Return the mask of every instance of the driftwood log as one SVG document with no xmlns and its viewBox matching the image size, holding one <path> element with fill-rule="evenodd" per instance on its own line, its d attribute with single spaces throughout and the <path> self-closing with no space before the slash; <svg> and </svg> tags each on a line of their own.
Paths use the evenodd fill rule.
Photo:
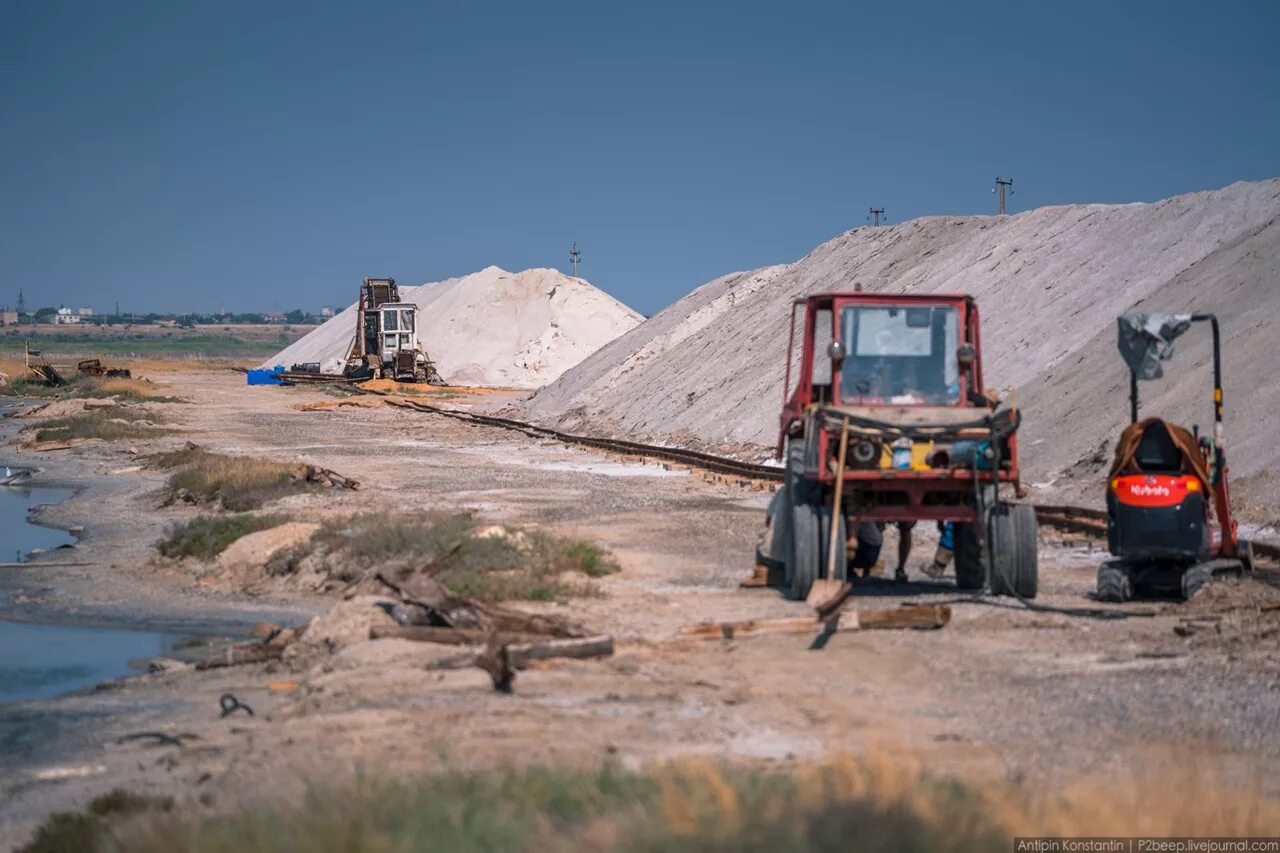
<svg viewBox="0 0 1280 853">
<path fill-rule="evenodd" d="M 472 631 L 524 634 L 564 638 L 582 637 L 586 632 L 561 617 L 527 613 L 492 603 L 481 602 L 451 593 L 426 570 L 407 569 L 396 572 L 378 572 L 376 578 L 399 595 L 403 602 L 425 608 L 428 625 Z"/>
<path fill-rule="evenodd" d="M 261 644 L 230 645 L 222 655 L 204 660 L 196 664 L 196 670 L 208 670 L 261 662 L 281 658 L 284 649 L 284 645 L 272 646 Z"/>
<path fill-rule="evenodd" d="M 507 643 L 491 642 L 480 652 L 461 655 L 436 662 L 428 666 L 428 670 L 448 670 L 475 667 L 479 667 L 490 675 L 494 688 L 503 692 L 512 692 L 517 671 L 526 668 L 530 662 L 560 658 L 581 659 L 611 656 L 614 651 L 614 639 L 607 635 L 598 636 L 524 643 Z"/>
</svg>

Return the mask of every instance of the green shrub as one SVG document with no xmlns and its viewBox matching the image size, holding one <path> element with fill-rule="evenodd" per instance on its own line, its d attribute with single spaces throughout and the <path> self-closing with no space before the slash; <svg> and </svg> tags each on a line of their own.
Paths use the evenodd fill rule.
<svg viewBox="0 0 1280 853">
<path fill-rule="evenodd" d="M 176 558 L 191 557 L 208 560 L 214 558 L 235 541 L 245 535 L 277 526 L 287 521 L 286 517 L 275 515 L 259 516 L 241 514 L 226 516 L 200 516 L 192 520 L 171 526 L 165 537 L 158 542 L 156 547 L 163 556 Z"/>
<path fill-rule="evenodd" d="M 596 579 L 619 569 L 610 556 L 593 543 L 555 535 L 544 531 L 484 530 L 468 515 L 414 516 L 391 516 L 368 514 L 326 523 L 310 542 L 273 557 L 267 568 L 271 574 L 288 574 L 311 553 L 319 553 L 333 577 L 349 583 L 376 571 L 436 564 L 435 576 L 448 588 L 461 595 L 488 601 L 515 599 L 550 601 L 593 592 L 589 585 L 565 579 L 565 573 Z"/>
</svg>

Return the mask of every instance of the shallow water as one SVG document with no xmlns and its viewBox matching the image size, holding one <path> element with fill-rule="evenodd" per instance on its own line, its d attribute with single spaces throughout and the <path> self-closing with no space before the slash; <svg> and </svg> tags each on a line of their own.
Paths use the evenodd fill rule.
<svg viewBox="0 0 1280 853">
<path fill-rule="evenodd" d="M 168 655 L 181 638 L 174 635 L 142 630 L 105 629 L 9 622 L 0 620 L 0 703 L 53 697 L 94 685 L 100 681 L 116 678 L 138 672 L 130 663 L 135 660 Z"/>
<path fill-rule="evenodd" d="M 167 655 L 182 638 L 175 635 L 145 630 L 103 629 L 4 621 L 0 617 L 0 703 L 24 700 L 49 698 L 134 672 L 129 663 L 135 659 Z M 72 495 L 69 489 L 0 487 L 0 562 L 21 561 L 35 549 L 51 550 L 74 541 L 70 533 L 29 523 L 28 514 L 32 507 L 64 500 Z"/>
<path fill-rule="evenodd" d="M 57 503 L 71 496 L 72 490 L 40 487 L 33 488 L 9 486 L 0 488 L 0 562 L 21 562 L 34 550 L 49 550 L 73 543 L 73 537 L 68 532 L 29 523 L 28 514 L 31 508 L 43 504 Z M 0 467 L 0 477 L 5 472 Z"/>
</svg>

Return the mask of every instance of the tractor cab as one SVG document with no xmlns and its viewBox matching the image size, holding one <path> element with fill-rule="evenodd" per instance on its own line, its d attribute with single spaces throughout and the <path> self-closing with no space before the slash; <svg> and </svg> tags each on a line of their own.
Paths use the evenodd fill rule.
<svg viewBox="0 0 1280 853">
<path fill-rule="evenodd" d="M 759 555 L 761 565 L 782 567 L 794 597 L 804 598 L 816 580 L 846 580 L 845 538 L 858 524 L 925 521 L 955 524 L 957 581 L 961 587 L 1034 597 L 1037 581 L 1035 510 L 1029 505 L 1003 503 L 1001 486 L 1017 489 L 1019 478 L 1016 432 L 1020 418 L 1015 406 L 1001 404 L 983 385 L 978 306 L 966 295 L 866 293 L 855 291 L 813 295 L 793 303 L 777 454 L 786 465 L 785 481 L 768 519 L 769 536 Z M 798 364 L 795 347 L 798 325 L 801 329 Z"/>
</svg>

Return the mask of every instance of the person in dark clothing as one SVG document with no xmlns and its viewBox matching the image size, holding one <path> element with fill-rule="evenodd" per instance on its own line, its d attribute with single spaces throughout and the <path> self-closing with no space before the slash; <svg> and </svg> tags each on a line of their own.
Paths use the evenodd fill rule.
<svg viewBox="0 0 1280 853">
<path fill-rule="evenodd" d="M 860 521 L 855 530 L 857 547 L 854 558 L 849 565 L 851 569 L 860 569 L 865 577 L 878 561 L 883 543 L 883 523 Z M 899 536 L 898 551 L 898 563 L 894 579 L 902 583 L 908 579 L 905 568 L 910 555 L 912 544 L 912 531 L 915 525 L 914 521 L 897 522 Z"/>
<path fill-rule="evenodd" d="M 855 529 L 856 543 L 856 552 L 848 567 L 853 570 L 861 570 L 863 576 L 867 576 L 875 565 L 879 557 L 882 545 L 882 532 L 878 524 L 868 521 L 861 521 Z"/>
</svg>

